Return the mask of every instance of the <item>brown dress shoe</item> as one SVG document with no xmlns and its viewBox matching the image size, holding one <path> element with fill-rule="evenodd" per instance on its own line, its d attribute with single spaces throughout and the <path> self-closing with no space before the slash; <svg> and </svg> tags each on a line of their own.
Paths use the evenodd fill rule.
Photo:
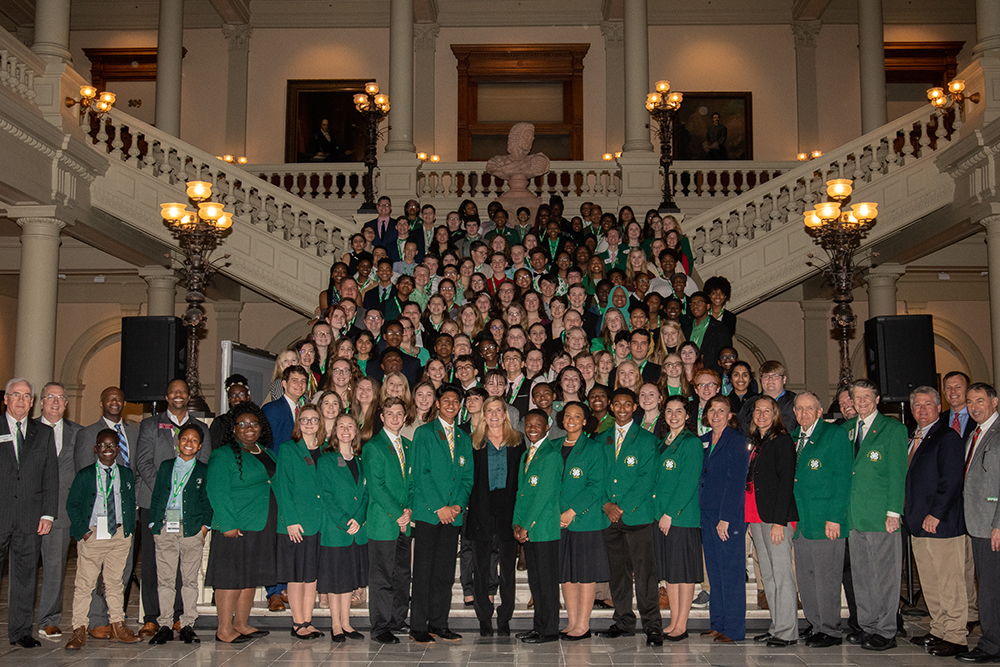
<svg viewBox="0 0 1000 667">
<path fill-rule="evenodd" d="M 285 610 L 285 606 L 283 602 L 280 594 L 274 594 L 268 598 L 268 608 L 269 612 L 280 612 Z"/>
<path fill-rule="evenodd" d="M 281 599 L 283 603 L 287 604 L 288 602 L 288 597 L 287 590 L 283 590 L 280 595 L 281 595 Z"/>
<path fill-rule="evenodd" d="M 736 641 L 725 635 L 720 633 L 714 638 L 713 642 L 724 643 L 734 643 Z"/>
<path fill-rule="evenodd" d="M 138 638 L 150 638 L 154 636 L 159 628 L 158 624 L 154 622 L 146 622 L 138 632 Z M 114 628 L 112 625 L 112 639 L 114 636 Z M 129 630 L 130 634 L 131 630 Z"/>
<path fill-rule="evenodd" d="M 669 609 L 669 599 L 666 588 L 659 588 L 658 594 L 659 596 L 659 606 L 661 610 Z"/>
<path fill-rule="evenodd" d="M 703 636 L 714 638 L 715 637 L 720 636 L 720 633 L 714 630 L 708 630 L 700 632 L 700 635 Z"/>
<path fill-rule="evenodd" d="M 131 629 L 123 622 L 116 622 L 111 625 L 111 634 L 110 641 L 114 642 L 129 643 L 136 643 L 141 641 L 141 638 L 131 631 Z M 155 624 L 148 623 L 142 627 L 145 631 L 147 626 Z"/>
<path fill-rule="evenodd" d="M 52 639 L 56 639 L 61 637 L 62 633 L 61 629 L 57 626 L 48 626 L 38 632 L 43 638 Z"/>
<path fill-rule="evenodd" d="M 757 605 L 759 609 L 764 610 L 768 610 L 769 608 L 765 592 L 763 591 L 758 591 L 757 596 Z"/>
<path fill-rule="evenodd" d="M 179 634 L 181 630 L 181 627 L 179 619 L 178 621 L 177 621 L 173 624 L 172 628 L 174 632 L 174 633 Z"/>
<path fill-rule="evenodd" d="M 87 626 L 81 626 L 74 629 L 73 633 L 71 638 L 64 648 L 67 650 L 80 650 L 86 645 L 87 630 Z"/>
<path fill-rule="evenodd" d="M 89 631 L 90 636 L 96 639 L 109 639 L 111 636 L 111 625 L 106 625 L 104 626 L 99 626 L 95 628 L 90 628 Z"/>
</svg>

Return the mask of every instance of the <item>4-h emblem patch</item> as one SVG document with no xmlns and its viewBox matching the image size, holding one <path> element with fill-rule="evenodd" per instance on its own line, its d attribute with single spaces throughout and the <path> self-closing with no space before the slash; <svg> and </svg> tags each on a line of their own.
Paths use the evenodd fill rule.
<svg viewBox="0 0 1000 667">
<path fill-rule="evenodd" d="M 868 457 L 870 461 L 874 462 L 878 462 L 881 457 L 880 452 L 873 450 L 868 453 Z"/>
<path fill-rule="evenodd" d="M 820 468 L 821 466 L 821 462 L 817 459 L 811 459 L 808 464 L 810 468 L 811 469 L 816 470 Z"/>
<path fill-rule="evenodd" d="M 465 458 L 464 456 L 460 456 L 459 458 L 459 462 L 460 466 L 464 466 L 465 462 Z"/>
<path fill-rule="evenodd" d="M 634 467 L 636 465 L 637 461 L 635 457 L 630 455 L 626 457 L 625 461 L 626 465 L 630 467 Z"/>
<path fill-rule="evenodd" d="M 574 478 L 580 478 L 582 475 L 582 470 L 579 468 L 575 468 L 571 469 L 571 476 Z"/>
<path fill-rule="evenodd" d="M 673 470 L 674 469 L 676 464 L 674 460 L 669 459 L 664 461 L 664 467 L 669 470 Z"/>
<path fill-rule="evenodd" d="M 529 484 L 532 486 L 536 486 L 538 482 L 538 477 L 533 475 L 529 479 Z"/>
</svg>

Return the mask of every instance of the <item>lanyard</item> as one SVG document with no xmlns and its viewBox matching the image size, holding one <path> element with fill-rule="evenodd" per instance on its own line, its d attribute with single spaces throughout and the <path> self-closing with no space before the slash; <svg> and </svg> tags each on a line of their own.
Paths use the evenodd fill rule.
<svg viewBox="0 0 1000 667">
<path fill-rule="evenodd" d="M 512 401 L 517 395 L 526 378 L 524 374 L 522 373 L 521 377 L 517 384 L 511 391 L 509 398 Z"/>
<path fill-rule="evenodd" d="M 111 481 L 109 486 L 105 487 L 105 483 L 101 474 L 101 468 L 98 464 L 96 468 L 96 474 L 99 488 L 104 499 L 105 509 L 106 513 L 109 498 L 109 494 L 113 491 L 113 487 L 116 474 L 117 465 L 112 465 L 110 472 Z"/>
<path fill-rule="evenodd" d="M 170 499 L 168 506 L 173 505 L 175 500 L 180 494 L 183 490 L 193 471 L 194 466 L 193 464 L 181 481 L 176 487 L 176 491 L 172 489 Z"/>
</svg>

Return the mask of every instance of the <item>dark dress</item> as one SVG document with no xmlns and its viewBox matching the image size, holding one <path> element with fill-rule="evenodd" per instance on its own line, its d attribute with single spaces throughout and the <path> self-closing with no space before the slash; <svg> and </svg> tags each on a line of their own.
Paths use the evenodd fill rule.
<svg viewBox="0 0 1000 667">
<path fill-rule="evenodd" d="M 208 564 L 206 570 L 205 585 L 216 589 L 231 590 L 271 586 L 277 583 L 276 568 L 276 552 L 277 502 L 274 493 L 270 491 L 268 514 L 264 529 L 260 531 L 241 530 L 242 537 L 227 538 L 219 530 L 213 530 Z M 242 456 L 253 456 L 263 465 L 269 477 L 273 478 L 276 471 L 276 462 L 263 450 L 258 454 L 243 452 Z"/>
<path fill-rule="evenodd" d="M 360 544 L 353 542 L 348 546 L 337 547 L 319 546 L 319 573 L 317 583 L 317 589 L 319 593 L 345 594 L 367 586 L 369 569 L 367 542 Z M 357 484 L 359 477 L 358 460 L 356 457 L 345 463 Z"/>
<path fill-rule="evenodd" d="M 301 542 L 297 543 L 291 541 L 286 534 L 277 534 L 276 568 L 279 581 L 286 582 L 317 582 L 319 563 L 320 536 L 318 532 L 311 535 L 301 535 Z M 322 452 L 318 446 L 315 450 L 309 450 L 309 455 L 316 464 Z"/>
</svg>

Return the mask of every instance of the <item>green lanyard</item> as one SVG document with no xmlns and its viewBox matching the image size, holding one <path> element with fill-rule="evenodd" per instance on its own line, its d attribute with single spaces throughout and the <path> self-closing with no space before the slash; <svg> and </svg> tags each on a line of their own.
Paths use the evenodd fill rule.
<svg viewBox="0 0 1000 667">
<path fill-rule="evenodd" d="M 110 491 L 113 491 L 113 487 L 116 474 L 117 465 L 111 466 L 110 474 L 111 480 L 110 484 L 106 488 L 103 478 L 100 465 L 96 466 L 96 473 L 98 485 L 104 498 L 105 512 L 107 516 L 108 506 L 107 508 Z"/>
<path fill-rule="evenodd" d="M 186 474 L 177 486 L 176 490 L 172 489 L 169 502 L 168 503 L 168 507 L 174 504 L 174 502 L 183 490 L 193 471 L 194 466 L 193 464 Z"/>
</svg>

